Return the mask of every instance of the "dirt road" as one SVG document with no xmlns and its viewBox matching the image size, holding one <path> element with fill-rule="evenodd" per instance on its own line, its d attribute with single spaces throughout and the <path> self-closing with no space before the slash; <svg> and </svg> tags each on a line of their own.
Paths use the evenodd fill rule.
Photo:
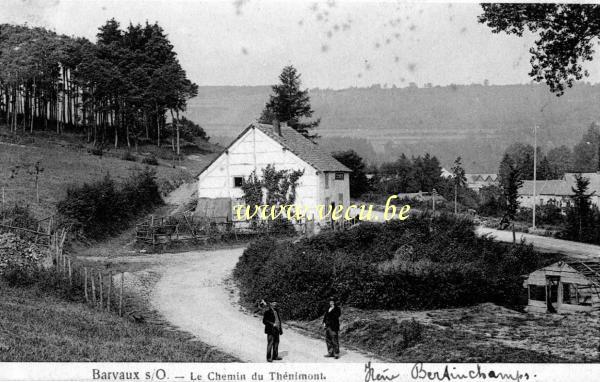
<svg viewBox="0 0 600 382">
<path fill-rule="evenodd" d="M 266 362 L 266 337 L 261 317 L 251 315 L 244 312 L 239 307 L 235 290 L 226 282 L 243 251 L 243 248 L 210 251 L 196 251 L 177 255 L 177 260 L 168 265 L 161 280 L 157 283 L 151 298 L 153 306 L 171 323 L 179 328 L 195 335 L 204 342 L 236 356 L 245 361 L 254 362 Z M 337 360 L 323 357 L 326 352 L 325 340 L 318 340 L 304 336 L 284 325 L 279 350 L 284 362 L 367 362 L 369 357 L 358 353 L 341 349 L 341 358 Z"/>
<path fill-rule="evenodd" d="M 564 254 L 572 258 L 583 260 L 600 259 L 600 246 L 564 240 L 517 232 L 516 235 L 516 241 L 523 239 L 528 243 L 532 243 L 536 248 L 540 250 Z M 476 231 L 480 235 L 488 234 L 500 241 L 509 242 L 513 242 L 512 231 L 504 231 L 479 226 Z"/>
</svg>

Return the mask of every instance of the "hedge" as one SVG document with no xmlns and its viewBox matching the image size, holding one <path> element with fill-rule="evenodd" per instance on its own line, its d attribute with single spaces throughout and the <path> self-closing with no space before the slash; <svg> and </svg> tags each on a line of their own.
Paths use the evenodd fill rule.
<svg viewBox="0 0 600 382">
<path fill-rule="evenodd" d="M 241 290 L 241 297 L 247 303 L 253 303 L 262 299 L 275 300 L 281 303 L 290 318 L 313 319 L 323 312 L 329 298 L 335 297 L 345 304 L 364 309 L 433 309 L 465 306 L 485 302 L 492 302 L 509 306 L 517 306 L 523 303 L 522 276 L 551 261 L 542 259 L 530 245 L 518 244 L 513 246 L 497 242 L 488 237 L 478 237 L 470 220 L 444 215 L 432 219 L 429 215 L 416 215 L 403 222 L 391 221 L 384 224 L 364 223 L 350 230 L 323 233 L 294 243 L 263 240 L 252 243 L 245 251 L 235 268 L 234 276 Z"/>
</svg>

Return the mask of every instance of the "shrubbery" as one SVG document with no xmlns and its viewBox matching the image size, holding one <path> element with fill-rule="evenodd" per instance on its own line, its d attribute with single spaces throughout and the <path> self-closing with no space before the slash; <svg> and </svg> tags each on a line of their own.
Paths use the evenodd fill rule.
<svg viewBox="0 0 600 382">
<path fill-rule="evenodd" d="M 364 309 L 429 309 L 455 307 L 485 302 L 514 306 L 523 303 L 522 276 L 540 267 L 543 262 L 531 246 L 520 244 L 514 246 L 501 244 L 487 237 L 477 237 L 471 221 L 447 215 L 432 218 L 427 215 L 416 215 L 403 222 L 391 221 L 384 224 L 362 224 L 350 230 L 323 233 L 296 243 L 280 242 L 269 239 L 253 242 L 244 253 L 236 267 L 234 274 L 241 288 L 243 300 L 253 302 L 264 298 L 280 301 L 291 318 L 315 318 L 322 313 L 330 296 L 335 296 L 345 304 Z"/>
<path fill-rule="evenodd" d="M 142 159 L 142 163 L 147 165 L 158 166 L 158 162 L 157 158 L 153 155 L 145 157 Z"/>
<path fill-rule="evenodd" d="M 62 219 L 64 224 L 70 224 L 72 230 L 90 239 L 99 239 L 119 232 L 129 225 L 132 220 L 162 203 L 158 185 L 156 181 L 156 173 L 152 170 L 147 168 L 138 171 L 125 183 L 118 185 L 108 175 L 103 179 L 94 183 L 68 188 L 66 198 L 58 203 L 57 210 Z"/>
<path fill-rule="evenodd" d="M 121 158 L 122 160 L 131 161 L 135 162 L 136 161 L 136 157 L 129 151 L 126 151 L 122 154 Z"/>
<path fill-rule="evenodd" d="M 0 274 L 4 276 L 9 282 L 20 283 L 19 277 L 29 274 L 33 270 L 43 267 L 49 267 L 51 264 L 51 259 L 47 249 L 28 240 L 20 237 L 13 233 L 8 232 L 6 233 L 0 233 Z"/>
<path fill-rule="evenodd" d="M 12 205 L 6 205 L 0 208 L 0 220 L 4 225 L 8 225 L 14 227 L 24 228 L 32 230 L 37 230 L 37 225 L 38 223 L 32 212 L 28 206 L 24 206 L 17 204 Z"/>
</svg>

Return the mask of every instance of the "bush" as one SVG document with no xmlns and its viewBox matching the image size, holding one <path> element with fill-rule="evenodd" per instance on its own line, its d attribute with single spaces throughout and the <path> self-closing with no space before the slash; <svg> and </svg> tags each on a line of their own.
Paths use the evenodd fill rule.
<svg viewBox="0 0 600 382">
<path fill-rule="evenodd" d="M 89 150 L 90 154 L 97 156 L 102 156 L 103 154 L 103 149 L 100 147 L 93 147 L 93 148 Z"/>
<path fill-rule="evenodd" d="M 103 179 L 94 183 L 68 188 L 66 197 L 58 203 L 57 210 L 64 224 L 71 224 L 74 231 L 85 237 L 92 239 L 100 239 L 119 232 L 128 226 L 133 219 L 149 211 L 162 202 L 154 171 L 146 167 L 146 169 L 135 172 L 130 179 L 121 185 L 117 185 L 108 175 Z"/>
<path fill-rule="evenodd" d="M 121 157 L 121 159 L 127 161 L 131 161 L 135 162 L 136 161 L 136 157 L 129 151 L 125 151 Z"/>
<path fill-rule="evenodd" d="M 393 221 L 382 224 L 362 224 L 350 230 L 323 233 L 294 243 L 263 240 L 250 244 L 235 267 L 234 275 L 240 287 L 242 299 L 247 302 L 268 299 L 279 300 L 291 318 L 311 319 L 319 316 L 329 297 L 335 296 L 344 304 L 364 309 L 431 309 L 457 307 L 486 302 L 518 307 L 523 301 L 522 276 L 545 264 L 531 246 L 522 244 L 510 246 L 499 243 L 487 237 L 477 237 L 471 220 L 444 215 L 434 218 L 424 214 L 415 216 L 403 222 Z"/>
<path fill-rule="evenodd" d="M 35 280 L 35 275 L 40 268 L 44 267 L 49 267 L 51 264 L 51 259 L 47 250 L 33 243 L 26 239 L 19 237 L 13 233 L 2 233 L 0 236 L 0 274 L 12 286 L 23 286 L 32 284 Z"/>
<path fill-rule="evenodd" d="M 37 280 L 36 276 L 37 268 L 30 266 L 22 266 L 13 264 L 6 266 L 2 273 L 3 279 L 7 281 L 8 285 L 12 287 L 22 287 L 29 286 L 35 284 Z"/>
<path fill-rule="evenodd" d="M 24 206 L 17 204 L 10 206 L 6 205 L 0 209 L 0 219 L 3 224 L 8 225 L 15 227 L 24 228 L 32 230 L 37 230 L 37 221 L 33 214 L 28 206 Z"/>
<path fill-rule="evenodd" d="M 142 163 L 147 165 L 158 166 L 158 162 L 157 158 L 153 155 L 145 157 L 142 159 Z"/>
</svg>

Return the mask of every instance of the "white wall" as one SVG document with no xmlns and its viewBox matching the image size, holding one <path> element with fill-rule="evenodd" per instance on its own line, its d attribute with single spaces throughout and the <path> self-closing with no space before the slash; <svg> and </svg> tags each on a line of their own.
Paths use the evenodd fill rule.
<svg viewBox="0 0 600 382">
<path fill-rule="evenodd" d="M 211 198 L 224 198 L 241 199 L 243 195 L 241 188 L 234 187 L 234 177 L 238 176 L 247 178 L 255 169 L 259 178 L 262 174 L 261 169 L 270 164 L 274 165 L 277 169 L 304 170 L 304 175 L 300 178 L 296 193 L 296 203 L 308 206 L 313 206 L 319 203 L 319 176 L 314 168 L 302 160 L 258 129 L 251 128 L 229 148 L 228 153 L 224 153 L 199 176 L 198 189 L 198 197 Z"/>
</svg>

